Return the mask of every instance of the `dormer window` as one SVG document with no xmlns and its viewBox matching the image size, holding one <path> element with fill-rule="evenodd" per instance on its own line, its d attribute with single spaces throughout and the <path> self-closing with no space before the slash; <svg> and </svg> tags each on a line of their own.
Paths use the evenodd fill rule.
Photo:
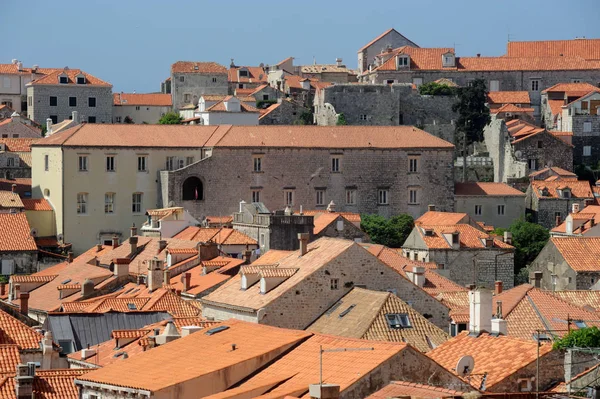
<svg viewBox="0 0 600 399">
<path fill-rule="evenodd" d="M 248 77 L 248 72 L 249 71 L 240 69 L 239 72 L 239 76 L 242 77 Z"/>
<path fill-rule="evenodd" d="M 566 188 L 562 190 L 562 198 L 571 198 L 571 190 L 568 188 Z"/>
<path fill-rule="evenodd" d="M 453 53 L 449 52 L 442 54 L 442 66 L 445 67 L 455 67 L 455 56 Z"/>
<path fill-rule="evenodd" d="M 84 84 L 86 83 L 86 79 L 84 75 L 78 75 L 76 79 L 77 84 Z"/>
<path fill-rule="evenodd" d="M 412 326 L 409 319 L 408 314 L 404 313 L 389 313 L 385 315 L 386 319 L 389 329 L 396 329 L 411 328 Z"/>
<path fill-rule="evenodd" d="M 397 58 L 397 68 L 400 69 L 405 68 L 409 68 L 410 66 L 410 56 L 406 55 L 399 55 Z"/>
<path fill-rule="evenodd" d="M 62 84 L 66 84 L 68 83 L 68 79 L 67 75 L 64 74 L 59 76 L 59 83 Z"/>
</svg>

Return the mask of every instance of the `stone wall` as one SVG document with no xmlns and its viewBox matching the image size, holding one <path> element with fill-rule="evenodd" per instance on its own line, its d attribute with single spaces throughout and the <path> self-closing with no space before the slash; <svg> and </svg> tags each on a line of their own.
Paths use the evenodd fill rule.
<svg viewBox="0 0 600 399">
<path fill-rule="evenodd" d="M 537 170 L 552 166 L 559 167 L 569 171 L 573 171 L 573 147 L 557 137 L 548 132 L 544 132 L 513 144 L 513 149 L 517 159 L 522 162 L 527 162 L 529 166 L 529 160 L 536 160 L 536 169 L 527 169 L 526 174 L 528 175 Z"/>
<path fill-rule="evenodd" d="M 355 241 L 355 242 L 366 243 L 370 242 L 369 236 L 358 227 L 354 224 L 342 216 L 338 216 L 338 218 L 332 222 L 329 226 L 318 233 L 315 238 L 322 237 L 327 237 L 342 238 Z M 341 223 L 341 226 L 338 226 L 338 223 Z M 343 227 L 340 230 L 339 227 Z"/>
<path fill-rule="evenodd" d="M 573 153 L 573 160 L 575 164 L 583 164 L 595 167 L 597 166 L 600 159 L 600 116 L 596 115 L 576 115 L 572 117 L 573 129 L 573 136 L 572 141 L 574 146 Z M 591 146 L 591 155 L 587 156 L 584 156 L 584 146 Z M 586 122 L 591 123 L 591 132 L 584 132 L 583 127 Z"/>
<path fill-rule="evenodd" d="M 113 98 L 112 93 L 112 88 L 100 86 L 67 84 L 69 85 L 42 85 L 28 86 L 27 91 L 28 97 L 32 97 L 32 105 L 27 108 L 28 118 L 43 125 L 47 124 L 45 120 L 51 116 L 56 116 L 57 122 L 61 122 L 72 117 L 72 111 L 78 111 L 78 116 L 80 121 L 85 122 L 89 121 L 89 117 L 96 117 L 96 123 L 112 123 Z M 69 97 L 77 97 L 77 106 L 73 107 L 69 106 Z M 50 106 L 50 99 L 51 95 L 57 97 L 57 106 Z M 89 107 L 89 98 L 96 97 L 96 107 Z"/>
<path fill-rule="evenodd" d="M 564 373 L 563 358 L 564 356 L 562 351 L 553 350 L 540 358 L 539 373 L 539 387 L 541 392 L 547 391 L 559 382 L 563 380 Z M 519 379 L 531 379 L 536 377 L 537 367 L 535 360 L 526 366 L 518 370 L 503 380 L 488 388 L 487 391 L 492 392 L 519 392 Z M 532 390 L 535 391 L 536 383 L 532 380 Z"/>
<path fill-rule="evenodd" d="M 228 84 L 227 73 L 220 74 L 188 73 L 176 73 L 171 76 L 172 103 L 175 110 L 179 109 L 184 105 L 192 103 L 197 104 L 200 97 L 205 94 L 228 95 Z M 189 94 L 190 100 L 185 102 L 185 94 Z M 181 81 L 182 76 L 184 81 Z"/>
<path fill-rule="evenodd" d="M 578 203 L 581 210 L 585 207 L 585 199 L 581 198 L 539 198 L 532 190 L 531 185 L 526 192 L 526 207 L 528 214 L 530 214 L 534 223 L 538 223 L 547 229 L 551 229 L 556 226 L 556 215 L 560 216 L 563 221 L 571 211 L 574 203 Z"/>
<path fill-rule="evenodd" d="M 494 182 L 507 182 L 512 179 L 522 178 L 527 176 L 527 165 L 522 159 L 517 158 L 513 147 L 510 141 L 510 137 L 505 122 L 501 119 L 492 118 L 491 122 L 485 127 L 483 132 L 485 144 L 490 158 L 492 158 L 494 170 Z"/>
<path fill-rule="evenodd" d="M 16 252 L 0 252 L 0 266 L 4 260 L 14 260 L 14 270 L 13 274 L 29 274 L 37 272 L 37 260 L 38 256 L 37 251 L 20 251 Z"/>
<path fill-rule="evenodd" d="M 198 221 L 209 215 L 228 215 L 236 211 L 240 200 L 251 202 L 253 190 L 260 192 L 260 200 L 269 209 L 285 209 L 284 190 L 292 190 L 294 198 L 292 208 L 297 212 L 301 205 L 306 209 L 317 209 L 316 190 L 325 190 L 324 203 L 335 202 L 339 211 L 379 214 L 388 217 L 405 212 L 416 218 L 426 211 L 428 203 L 435 203 L 441 211 L 450 211 L 454 207 L 452 164 L 453 150 L 417 150 L 391 149 L 387 150 L 355 149 L 336 150 L 332 149 L 286 148 L 233 148 L 215 147 L 210 157 L 175 171 L 161 171 L 160 186 L 163 196 L 161 206 L 184 206 Z M 185 180 L 193 176 L 203 181 L 204 199 L 199 201 L 182 201 L 182 186 Z M 408 173 L 408 155 L 421 157 L 419 173 Z M 330 172 L 332 154 L 341 159 L 341 173 Z M 262 155 L 262 172 L 253 172 L 253 155 Z M 388 189 L 388 204 L 378 204 L 378 193 L 379 189 Z M 356 190 L 356 204 L 346 204 L 346 190 Z M 408 188 L 417 190 L 417 204 L 409 204 Z M 168 188 L 165 193 L 165 181 L 168 180 Z"/>
<path fill-rule="evenodd" d="M 260 117 L 259 120 L 259 125 L 290 125 L 299 123 L 302 114 L 310 111 L 309 109 L 297 104 L 294 102 L 286 100 L 282 100 L 276 107 Z"/>
</svg>

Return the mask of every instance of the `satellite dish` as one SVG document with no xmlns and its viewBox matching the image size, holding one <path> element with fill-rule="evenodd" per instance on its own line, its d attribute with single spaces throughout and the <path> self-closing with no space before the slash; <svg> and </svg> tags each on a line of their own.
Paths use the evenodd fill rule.
<svg viewBox="0 0 600 399">
<path fill-rule="evenodd" d="M 467 356 L 462 356 L 458 361 L 455 370 L 458 375 L 462 377 L 464 377 L 472 373 L 472 372 L 474 368 L 475 364 L 474 360 L 472 356 L 466 355 Z"/>
<path fill-rule="evenodd" d="M 515 157 L 517 158 L 521 158 L 522 154 L 523 153 L 519 150 L 515 151 Z"/>
</svg>

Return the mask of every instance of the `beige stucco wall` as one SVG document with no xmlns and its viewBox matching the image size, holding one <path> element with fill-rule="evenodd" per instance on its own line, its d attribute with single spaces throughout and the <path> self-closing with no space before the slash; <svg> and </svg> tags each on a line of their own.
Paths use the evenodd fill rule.
<svg viewBox="0 0 600 399">
<path fill-rule="evenodd" d="M 497 228 L 508 228 L 510 224 L 519 219 L 524 219 L 525 215 L 525 194 L 521 196 L 455 196 L 455 212 L 463 212 L 468 214 L 475 220 L 479 222 L 483 222 L 487 225 Z M 483 208 L 481 215 L 475 215 L 475 205 L 479 205 Z M 504 205 L 504 214 L 499 216 L 498 212 L 498 205 Z"/>
<path fill-rule="evenodd" d="M 63 233 L 63 192 L 62 185 L 63 163 L 62 159 L 63 157 L 62 149 L 58 147 L 32 147 L 32 198 L 46 198 L 50 203 L 54 209 L 55 225 L 55 234 Z M 46 154 L 49 158 L 49 166 L 48 171 L 44 171 L 44 157 Z M 49 190 L 49 196 L 44 196 L 45 190 Z"/>
<path fill-rule="evenodd" d="M 31 228 L 35 228 L 37 231 L 37 237 L 48 237 L 56 235 L 56 224 L 54 215 L 54 211 L 36 211 L 26 210 L 25 214 Z"/>
<path fill-rule="evenodd" d="M 145 123 L 152 124 L 157 124 L 160 118 L 165 114 L 170 111 L 171 107 L 155 106 L 146 106 L 142 105 L 140 106 L 113 106 L 113 123 L 122 123 L 124 122 L 126 116 L 129 116 L 137 124 Z M 117 121 L 117 118 L 120 118 L 120 122 Z"/>
</svg>

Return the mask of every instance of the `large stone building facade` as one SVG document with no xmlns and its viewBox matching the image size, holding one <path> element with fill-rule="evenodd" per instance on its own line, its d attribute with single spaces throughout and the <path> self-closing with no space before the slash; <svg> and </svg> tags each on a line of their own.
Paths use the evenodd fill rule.
<svg viewBox="0 0 600 399">
<path fill-rule="evenodd" d="M 454 148 L 451 144 L 414 127 L 373 127 L 365 128 L 354 126 L 324 127 L 308 126 L 278 126 L 242 127 L 233 126 L 205 145 L 205 158 L 181 169 L 160 172 L 160 207 L 176 205 L 188 209 L 193 216 L 200 220 L 207 216 L 231 214 L 237 210 L 239 200 L 264 203 L 268 209 L 281 209 L 288 207 L 298 212 L 302 206 L 306 209 L 324 209 L 333 200 L 339 211 L 378 214 L 388 217 L 402 212 L 417 217 L 426 211 L 429 203 L 434 202 L 443 210 L 451 210 L 453 206 L 453 190 L 452 163 Z M 190 187 L 197 187 L 201 195 L 191 197 L 188 191 Z"/>
<path fill-rule="evenodd" d="M 403 46 L 408 46 L 419 47 L 415 43 L 411 41 L 392 28 L 391 28 L 374 39 L 358 50 L 358 73 L 361 74 L 369 70 L 375 63 L 375 56 L 377 55 L 387 48 L 397 48 Z"/>
<path fill-rule="evenodd" d="M 178 61 L 171 66 L 171 81 L 172 106 L 176 111 L 186 105 L 192 104 L 197 105 L 200 98 L 203 94 L 228 95 L 228 73 L 227 68 L 214 62 L 194 62 Z"/>
</svg>

